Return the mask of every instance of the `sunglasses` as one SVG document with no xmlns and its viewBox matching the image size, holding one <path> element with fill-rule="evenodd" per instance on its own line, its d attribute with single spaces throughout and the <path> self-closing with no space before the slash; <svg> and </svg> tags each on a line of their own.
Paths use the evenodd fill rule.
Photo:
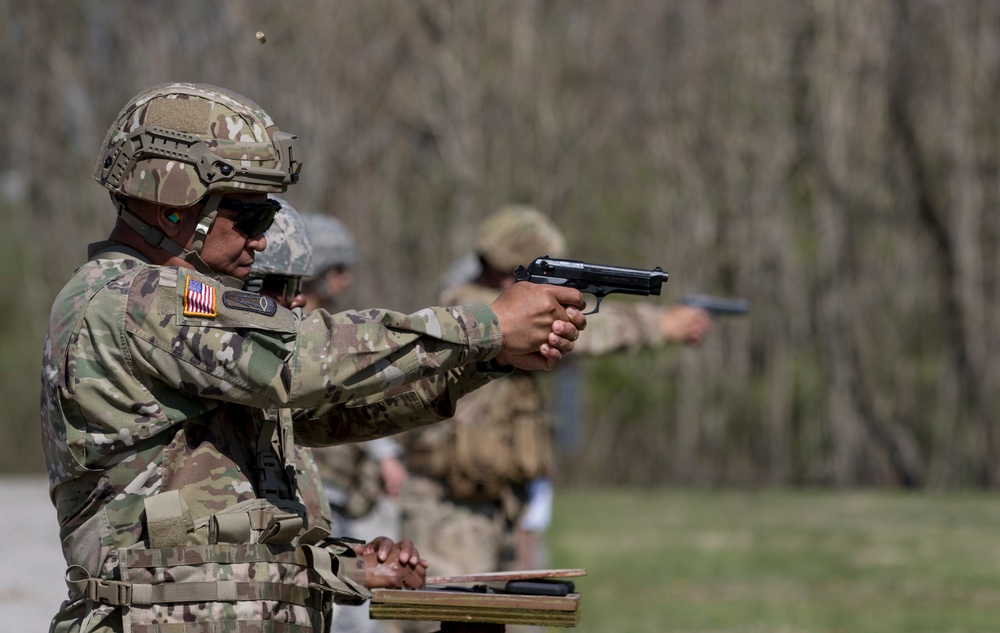
<svg viewBox="0 0 1000 633">
<path fill-rule="evenodd" d="M 270 274 L 263 278 L 259 293 L 276 299 L 280 296 L 283 301 L 283 305 L 287 307 L 302 290 L 302 277 L 273 275 Z"/>
<path fill-rule="evenodd" d="M 272 225 L 276 214 L 280 211 L 281 205 L 277 200 L 269 199 L 261 203 L 248 203 L 229 198 L 223 198 L 218 204 L 218 208 L 232 211 L 238 214 L 234 221 L 234 227 L 243 234 L 252 237 L 260 235 L 267 231 Z"/>
</svg>

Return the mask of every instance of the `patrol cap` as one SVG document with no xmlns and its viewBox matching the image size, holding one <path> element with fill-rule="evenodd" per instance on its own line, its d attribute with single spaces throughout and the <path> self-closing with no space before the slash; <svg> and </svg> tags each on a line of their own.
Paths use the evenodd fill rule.
<svg viewBox="0 0 1000 633">
<path fill-rule="evenodd" d="M 512 271 L 519 265 L 528 265 L 536 258 L 542 256 L 563 257 L 565 250 L 565 240 L 561 232 L 550 220 L 537 210 L 525 205 L 511 205 L 503 208 L 487 218 L 480 226 L 476 243 L 477 252 L 491 268 L 501 271 Z"/>
</svg>

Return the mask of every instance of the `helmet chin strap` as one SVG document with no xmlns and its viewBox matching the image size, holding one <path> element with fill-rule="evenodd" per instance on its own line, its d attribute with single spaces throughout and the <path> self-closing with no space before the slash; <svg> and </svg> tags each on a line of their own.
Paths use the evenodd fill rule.
<svg viewBox="0 0 1000 633">
<path fill-rule="evenodd" d="M 215 192 L 209 196 L 201 212 L 190 251 L 168 238 L 164 233 L 142 220 L 127 207 L 118 195 L 112 193 L 111 197 L 120 217 L 149 243 L 156 248 L 164 250 L 190 264 L 198 271 L 228 287 L 241 289 L 245 283 L 237 278 L 220 273 L 211 268 L 202 258 L 200 253 L 204 245 L 205 239 L 217 215 L 218 205 L 223 195 Z"/>
</svg>

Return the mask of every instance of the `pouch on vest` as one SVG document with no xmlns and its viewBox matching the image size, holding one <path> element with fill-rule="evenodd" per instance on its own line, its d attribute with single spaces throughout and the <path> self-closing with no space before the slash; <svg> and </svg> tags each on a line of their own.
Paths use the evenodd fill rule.
<svg viewBox="0 0 1000 633">
<path fill-rule="evenodd" d="M 550 423 L 542 407 L 541 399 L 533 380 L 529 376 L 515 375 L 487 385 L 460 400 L 453 424 L 454 441 L 452 458 L 449 462 L 444 478 L 454 497 L 461 500 L 500 500 L 505 489 L 522 486 L 533 479 L 547 474 L 552 460 L 552 447 Z"/>
<path fill-rule="evenodd" d="M 118 580 L 99 579 L 81 565 L 71 566 L 66 575 L 72 593 L 103 607 L 121 607 L 124 630 L 128 633 L 215 633 L 219 631 L 325 633 L 331 603 L 358 604 L 371 596 L 361 583 L 365 570 L 349 545 L 326 537 L 322 530 L 301 531 L 304 524 L 299 516 L 260 498 L 242 503 L 197 521 L 192 521 L 182 497 L 174 490 L 144 498 L 150 544 L 158 547 L 138 545 L 118 551 Z M 199 530 L 206 524 L 210 526 L 210 545 L 185 545 L 183 535 L 189 530 Z M 340 565 L 358 561 L 357 568 L 340 569 Z"/>
</svg>

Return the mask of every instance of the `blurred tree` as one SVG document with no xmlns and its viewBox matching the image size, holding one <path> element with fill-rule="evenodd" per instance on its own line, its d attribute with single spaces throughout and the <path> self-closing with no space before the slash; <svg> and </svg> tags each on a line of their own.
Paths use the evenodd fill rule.
<svg viewBox="0 0 1000 633">
<path fill-rule="evenodd" d="M 997 485 L 998 437 L 993 428 L 1000 374 L 989 362 L 1000 342 L 989 318 L 1000 306 L 1000 215 L 988 211 L 999 203 L 1000 128 L 993 110 L 1000 90 L 1000 6 L 992 2 L 773 0 L 500 1 L 242 2 L 87 0 L 76 2 L 0 0 L 0 110 L 5 142 L 0 150 L 0 215 L 5 221 L 0 279 L 0 398 L 10 419 L 0 432 L 0 465 L 7 470 L 38 470 L 37 374 L 47 311 L 55 292 L 84 257 L 85 244 L 104 237 L 114 221 L 110 204 L 89 176 L 105 129 L 128 97 L 154 83 L 182 80 L 220 84 L 251 96 L 303 141 L 304 179 L 288 193 L 297 208 L 336 214 L 355 232 L 361 257 L 354 303 L 410 310 L 434 300 L 441 273 L 468 248 L 476 222 L 506 202 L 529 202 L 545 210 L 566 230 L 573 258 L 668 269 L 665 303 L 690 290 L 744 296 L 754 301 L 750 317 L 721 323 L 702 350 L 668 351 L 585 363 L 580 451 L 564 460 L 565 479 L 580 482 L 792 484 L 942 486 Z"/>
</svg>

